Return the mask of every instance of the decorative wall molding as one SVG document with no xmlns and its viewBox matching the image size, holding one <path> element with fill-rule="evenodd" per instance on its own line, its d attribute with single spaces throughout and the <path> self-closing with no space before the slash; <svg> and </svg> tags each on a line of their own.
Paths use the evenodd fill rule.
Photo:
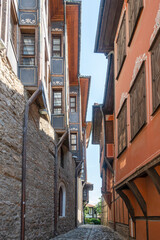
<svg viewBox="0 0 160 240">
<path fill-rule="evenodd" d="M 52 28 L 52 31 L 57 32 L 62 32 L 64 30 L 60 28 Z"/>
<path fill-rule="evenodd" d="M 159 8 L 155 19 L 155 23 L 153 32 L 150 39 L 150 46 L 151 46 L 160 28 L 160 5 L 159 3 Z"/>
<path fill-rule="evenodd" d="M 77 131 L 78 131 L 78 128 L 71 128 L 71 132 L 72 130 Z"/>
<path fill-rule="evenodd" d="M 136 58 L 135 64 L 133 72 L 132 79 L 130 83 L 130 88 L 131 88 L 133 84 L 140 69 L 144 61 L 147 60 L 147 56 L 144 52 L 144 54 L 139 56 L 139 57 Z"/>
<path fill-rule="evenodd" d="M 26 12 L 20 12 L 19 24 L 22 25 L 36 25 L 37 23 L 37 13 L 35 12 L 36 13 Z"/>
<path fill-rule="evenodd" d="M 54 82 L 53 80 L 53 85 L 57 85 L 55 86 L 59 85 L 62 86 L 63 84 L 63 82 L 59 81 Z"/>
<path fill-rule="evenodd" d="M 70 94 L 77 94 L 77 92 L 72 92 L 74 91 L 70 92 Z"/>
</svg>

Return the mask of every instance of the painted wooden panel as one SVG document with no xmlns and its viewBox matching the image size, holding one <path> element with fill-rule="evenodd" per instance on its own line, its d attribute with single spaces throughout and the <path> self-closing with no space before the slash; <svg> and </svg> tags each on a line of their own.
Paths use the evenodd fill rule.
<svg viewBox="0 0 160 240">
<path fill-rule="evenodd" d="M 26 0 L 28 1 L 24 0 L 19 0 L 19 9 L 29 9 L 34 10 L 32 9 L 37 9 L 38 5 L 37 7 L 37 0 Z"/>
<path fill-rule="evenodd" d="M 23 66 L 19 66 L 19 77 L 21 81 L 24 85 L 25 86 L 37 86 L 37 67 Z"/>
<path fill-rule="evenodd" d="M 51 61 L 51 75 L 63 75 L 64 71 L 63 66 L 63 58 L 52 58 Z"/>
<path fill-rule="evenodd" d="M 63 86 L 64 84 L 64 77 L 54 77 L 52 76 L 51 78 L 52 86 Z"/>
<path fill-rule="evenodd" d="M 37 12 L 20 12 L 19 15 L 20 13 L 19 18 L 19 24 L 22 25 L 36 25 L 37 23 Z"/>
<path fill-rule="evenodd" d="M 57 130 L 64 129 L 64 115 L 52 115 L 52 125 L 54 129 L 59 129 Z"/>
</svg>

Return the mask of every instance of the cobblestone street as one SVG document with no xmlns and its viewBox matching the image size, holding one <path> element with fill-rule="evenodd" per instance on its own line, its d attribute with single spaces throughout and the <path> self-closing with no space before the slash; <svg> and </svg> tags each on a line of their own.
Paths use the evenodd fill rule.
<svg viewBox="0 0 160 240">
<path fill-rule="evenodd" d="M 124 238 L 120 236 L 117 232 L 115 232 L 111 229 L 107 227 L 96 225 L 83 225 L 78 228 L 74 230 L 70 231 L 67 233 L 54 238 L 54 240 L 63 240 L 67 239 L 72 240 L 124 240 Z"/>
</svg>

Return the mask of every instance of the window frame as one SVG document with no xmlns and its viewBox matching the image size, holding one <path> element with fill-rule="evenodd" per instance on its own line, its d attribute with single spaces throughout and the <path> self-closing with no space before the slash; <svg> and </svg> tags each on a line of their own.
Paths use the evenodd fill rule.
<svg viewBox="0 0 160 240">
<path fill-rule="evenodd" d="M 36 41 L 35 36 L 35 32 L 31 32 L 31 33 L 23 31 L 23 28 L 21 31 L 21 48 L 20 59 L 21 65 L 28 66 L 35 66 L 36 54 L 36 47 L 35 43 Z M 33 46 L 33 48 L 34 54 L 29 54 L 25 53 L 24 55 L 24 49 L 25 45 L 24 44 L 24 40 L 25 36 L 27 38 L 34 39 L 34 44 L 31 45 L 29 44 L 25 46 Z M 23 61 L 25 59 L 34 59 L 34 64 L 24 64 Z"/>
<path fill-rule="evenodd" d="M 57 89 L 54 89 L 52 90 L 53 94 L 53 106 L 52 110 L 53 114 L 58 115 L 62 114 L 63 112 L 63 104 L 62 100 L 63 98 L 62 97 L 63 93 L 61 88 Z M 55 100 L 54 95 L 54 94 L 58 92 L 61 93 L 61 105 L 58 106 L 54 105 Z M 56 114 L 55 109 L 61 109 L 61 113 L 57 113 Z"/>
<path fill-rule="evenodd" d="M 131 138 L 130 142 L 132 142 L 142 129 L 145 125 L 147 121 L 147 111 L 146 94 L 146 72 L 145 61 L 144 61 L 141 66 L 137 74 L 133 84 L 131 87 L 129 92 L 130 96 L 130 126 Z M 137 121 L 138 124 L 137 128 L 137 132 L 136 130 L 134 134 L 133 125 L 133 114 L 136 114 L 136 113 L 141 105 L 139 104 L 144 104 L 143 108 L 144 118 L 142 123 L 140 125 L 140 114 L 137 113 Z M 140 89 L 136 89 L 136 84 L 137 86 L 140 82 L 141 81 L 142 81 L 144 88 L 144 92 L 140 91 L 137 91 Z M 133 104 L 132 100 L 133 102 L 132 92 L 134 91 L 136 96 L 136 100 L 137 106 L 135 106 L 135 101 Z M 139 100 L 138 96 L 141 92 L 142 93 L 143 95 L 140 100 Z M 139 77 L 142 75 L 143 79 Z M 135 111 L 134 112 L 134 107 L 137 110 Z M 134 119 L 134 124 L 135 122 L 135 117 Z M 143 76 L 144 73 L 144 78 Z"/>
<path fill-rule="evenodd" d="M 117 73 L 116 80 L 118 80 L 120 74 L 124 64 L 127 54 L 126 38 L 126 33 L 127 35 L 126 28 L 126 11 L 124 11 L 124 12 L 120 26 L 117 39 L 116 41 L 117 49 Z M 119 49 L 122 49 L 122 47 L 119 47 L 119 40 L 121 36 L 123 36 L 124 42 L 124 54 L 122 58 L 122 60 L 120 56 L 122 56 L 122 54 L 119 54 Z M 123 30 L 124 27 L 124 34 L 123 34 L 122 30 Z M 121 59 L 121 63 L 120 61 Z M 124 23 L 124 26 L 123 25 Z"/>
<path fill-rule="evenodd" d="M 117 158 L 119 158 L 123 152 L 127 149 L 128 144 L 127 141 L 128 137 L 127 133 L 128 135 L 127 128 L 127 98 L 126 98 L 123 103 L 119 112 L 117 116 L 117 125 L 118 137 L 117 141 L 118 139 L 118 154 Z M 123 135 L 124 133 L 125 132 L 125 144 L 124 146 L 120 151 L 119 147 L 120 139 L 122 139 L 121 135 Z M 121 127 L 119 120 L 120 122 L 121 114 L 122 116 L 122 120 L 124 117 L 125 121 L 124 124 L 124 128 L 122 128 L 122 126 Z M 123 133 L 122 131 L 120 135 L 120 132 L 121 128 L 123 131 Z M 123 113 L 124 115 L 124 116 L 122 115 Z M 124 114 L 123 112 L 124 110 Z"/>
<path fill-rule="evenodd" d="M 63 57 L 62 56 L 62 34 L 53 33 L 52 36 L 52 57 L 57 58 Z M 60 44 L 57 46 L 60 46 L 60 50 L 58 51 L 54 51 L 53 48 L 54 45 L 53 42 L 54 39 L 60 39 Z M 54 52 L 59 53 L 61 54 L 58 56 L 54 56 Z"/>
<path fill-rule="evenodd" d="M 78 133 L 76 132 L 71 132 L 70 137 L 70 141 L 71 151 L 77 151 L 78 149 Z M 72 143 L 72 139 L 73 141 L 72 136 L 75 135 L 76 136 L 75 140 L 76 138 L 76 143 Z M 72 147 L 75 147 L 76 145 L 76 149 L 72 149 Z"/>
<path fill-rule="evenodd" d="M 70 112 L 73 113 L 77 112 L 77 96 L 75 95 L 70 95 Z M 71 103 L 74 103 L 72 102 L 71 102 L 71 98 L 75 99 L 75 103 L 74 101 L 75 105 L 74 107 L 71 107 Z M 71 109 L 75 110 L 72 112 Z"/>
<path fill-rule="evenodd" d="M 135 18 L 135 22 L 133 23 L 131 24 L 133 24 L 133 28 L 131 29 L 130 30 L 131 15 L 132 17 L 131 12 L 131 7 L 130 9 L 131 4 L 130 1 L 133 1 L 134 4 L 136 4 L 135 0 L 128 0 L 128 24 L 129 28 L 128 26 L 129 34 L 128 32 L 129 36 L 129 39 L 128 46 L 130 46 L 132 42 L 134 36 L 138 23 L 138 21 L 140 17 L 142 11 L 144 7 L 144 3 L 143 0 L 138 0 L 141 1 L 139 7 L 139 9 Z M 134 8 L 135 9 L 136 9 L 135 5 Z"/>
<path fill-rule="evenodd" d="M 152 115 L 154 115 L 160 107 L 160 99 L 158 103 L 156 103 L 155 95 L 156 85 L 156 78 L 157 80 L 158 82 L 158 76 L 159 75 L 155 76 L 155 67 L 153 67 L 153 62 L 155 63 L 154 57 L 153 59 L 155 47 L 157 48 L 157 47 L 160 43 L 160 32 L 159 30 L 149 50 L 151 54 L 151 71 L 152 87 Z"/>
</svg>

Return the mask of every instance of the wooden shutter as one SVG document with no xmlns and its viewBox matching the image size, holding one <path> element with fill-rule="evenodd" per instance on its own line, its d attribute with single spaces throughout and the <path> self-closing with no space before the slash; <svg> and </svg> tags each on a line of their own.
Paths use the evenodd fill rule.
<svg viewBox="0 0 160 240">
<path fill-rule="evenodd" d="M 138 20 L 140 16 L 141 12 L 143 8 L 143 0 L 128 0 L 128 4 L 129 26 L 129 46 L 131 42 L 137 25 Z"/>
<path fill-rule="evenodd" d="M 109 143 L 114 143 L 113 130 L 113 121 L 106 121 L 105 128 L 105 134 L 106 144 Z"/>
<path fill-rule="evenodd" d="M 124 150 L 127 146 L 127 102 L 126 100 L 119 114 L 118 119 L 118 155 L 120 155 Z"/>
<path fill-rule="evenodd" d="M 130 91 L 130 104 L 131 122 L 131 138 L 132 140 L 144 125 L 146 122 L 146 97 L 145 78 L 145 65 L 144 62 L 138 74 L 133 86 Z"/>
<path fill-rule="evenodd" d="M 125 13 L 123 18 L 119 32 L 118 38 L 117 41 L 117 80 L 118 78 L 123 65 L 124 61 L 126 57 L 126 13 Z"/>
<path fill-rule="evenodd" d="M 160 104 L 160 34 L 159 34 L 155 42 L 151 51 L 151 56 L 152 74 L 152 86 L 153 104 L 153 111 L 154 113 L 159 106 Z"/>
</svg>

